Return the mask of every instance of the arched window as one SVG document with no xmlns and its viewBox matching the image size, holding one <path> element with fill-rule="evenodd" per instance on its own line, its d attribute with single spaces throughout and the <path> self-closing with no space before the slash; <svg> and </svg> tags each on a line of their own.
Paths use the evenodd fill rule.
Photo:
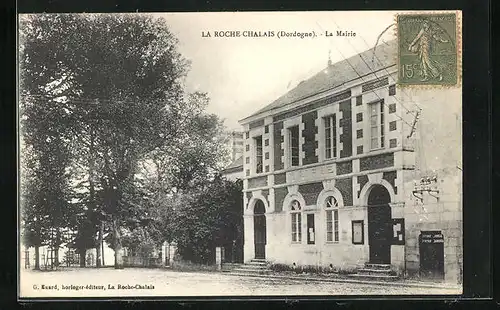
<svg viewBox="0 0 500 310">
<path fill-rule="evenodd" d="M 339 233 L 338 210 L 338 201 L 333 196 L 329 196 L 326 200 L 326 207 L 325 205 L 326 213 L 326 242 L 339 242 Z"/>
<path fill-rule="evenodd" d="M 300 243 L 301 241 L 302 234 L 301 233 L 301 207 L 300 203 L 296 200 L 293 200 L 290 207 L 292 226 L 291 224 L 292 242 L 295 243 Z"/>
</svg>

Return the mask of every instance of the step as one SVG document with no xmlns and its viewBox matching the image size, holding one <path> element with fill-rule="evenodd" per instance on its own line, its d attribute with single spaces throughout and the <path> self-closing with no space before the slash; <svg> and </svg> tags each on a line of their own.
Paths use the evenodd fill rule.
<svg viewBox="0 0 500 310">
<path fill-rule="evenodd" d="M 363 269 L 358 269 L 358 273 L 366 273 L 383 274 L 389 274 L 393 271 L 392 270 L 380 269 L 363 268 L 361 268 Z"/>
<path fill-rule="evenodd" d="M 361 279 L 383 280 L 387 280 L 390 281 L 399 279 L 399 277 L 395 275 L 383 275 L 371 274 L 373 275 L 365 274 L 350 274 L 349 277 Z"/>
<path fill-rule="evenodd" d="M 263 266 L 267 266 L 267 263 L 263 262 L 250 262 L 244 265 L 248 265 Z"/>
<path fill-rule="evenodd" d="M 222 266 L 224 268 L 231 268 L 238 267 L 244 265 L 241 263 L 223 263 Z"/>
<path fill-rule="evenodd" d="M 366 263 L 365 265 L 365 269 L 374 269 L 385 270 L 389 270 L 391 269 L 391 265 L 389 264 L 380 264 Z"/>
<path fill-rule="evenodd" d="M 257 266 L 242 265 L 244 266 L 240 266 L 233 269 L 237 269 L 253 271 L 267 270 L 269 268 Z"/>
<path fill-rule="evenodd" d="M 232 276 L 253 277 L 266 277 L 270 274 L 267 272 L 256 273 L 240 272 L 231 272 L 230 275 Z"/>
<path fill-rule="evenodd" d="M 232 270 L 231 273 L 244 274 L 265 274 L 270 272 L 270 270 L 266 269 L 252 270 L 250 269 L 236 268 Z"/>
<path fill-rule="evenodd" d="M 395 275 L 395 273 L 390 271 L 386 272 L 370 271 L 365 270 L 361 271 L 358 271 L 357 274 L 360 275 L 365 275 L 372 276 L 370 275 L 381 276 L 391 276 Z"/>
<path fill-rule="evenodd" d="M 224 263 L 223 265 L 222 263 L 222 271 L 229 271 L 234 269 L 237 268 L 241 267 L 244 264 L 228 264 Z"/>
</svg>

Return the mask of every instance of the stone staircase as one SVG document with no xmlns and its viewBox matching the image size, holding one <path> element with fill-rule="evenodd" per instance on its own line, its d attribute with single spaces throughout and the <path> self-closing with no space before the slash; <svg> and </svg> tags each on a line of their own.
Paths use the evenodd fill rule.
<svg viewBox="0 0 500 310">
<path fill-rule="evenodd" d="M 365 263 L 365 267 L 358 269 L 357 273 L 349 275 L 350 277 L 360 279 L 369 280 L 373 280 L 390 281 L 395 280 L 399 278 L 394 271 L 391 270 L 391 264 L 379 264 Z"/>
<path fill-rule="evenodd" d="M 244 264 L 242 264 L 236 267 L 231 270 L 231 274 L 252 275 L 260 275 L 267 274 L 271 271 L 270 270 L 267 263 L 265 259 L 253 259 L 249 262 Z"/>
<path fill-rule="evenodd" d="M 223 263 L 222 266 L 222 272 L 231 272 L 235 269 L 241 267 L 239 266 L 244 265 L 241 263 Z"/>
</svg>

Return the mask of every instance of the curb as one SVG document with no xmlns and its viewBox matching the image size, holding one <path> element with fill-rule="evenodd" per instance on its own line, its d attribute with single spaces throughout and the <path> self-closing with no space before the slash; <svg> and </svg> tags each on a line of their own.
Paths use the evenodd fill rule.
<svg viewBox="0 0 500 310">
<path fill-rule="evenodd" d="M 438 284 L 419 283 L 379 281 L 359 280 L 354 279 L 334 278 L 323 278 L 301 277 L 286 276 L 268 275 L 258 275 L 243 273 L 227 272 L 224 274 L 235 276 L 241 276 L 258 278 L 265 279 L 281 279 L 296 280 L 305 281 L 328 282 L 355 283 L 360 284 L 382 285 L 387 286 L 404 286 L 408 287 L 429 288 L 438 288 L 446 290 L 458 290 L 461 288 L 457 286 L 445 286 Z"/>
</svg>

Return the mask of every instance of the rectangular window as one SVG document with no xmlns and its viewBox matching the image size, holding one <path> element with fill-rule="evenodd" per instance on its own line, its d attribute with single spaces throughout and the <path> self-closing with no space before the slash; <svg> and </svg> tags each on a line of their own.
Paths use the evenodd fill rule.
<svg viewBox="0 0 500 310">
<path fill-rule="evenodd" d="M 356 122 L 362 122 L 363 120 L 363 114 L 361 113 L 357 113 L 356 116 Z"/>
<path fill-rule="evenodd" d="M 384 137 L 385 139 L 384 132 L 385 132 L 384 127 L 384 104 L 383 100 L 381 101 L 370 104 L 370 149 L 384 148 Z"/>
<path fill-rule="evenodd" d="M 362 105 L 362 96 L 357 96 L 356 99 L 356 106 Z"/>
<path fill-rule="evenodd" d="M 391 85 L 390 87 L 389 85 L 389 96 L 392 96 L 396 94 L 396 87 L 395 85 Z"/>
<path fill-rule="evenodd" d="M 307 214 L 307 244 L 315 244 L 315 229 L 314 218 L 314 214 Z"/>
<path fill-rule="evenodd" d="M 359 145 L 361 146 L 357 146 L 357 154 L 362 154 L 363 152 L 363 145 Z"/>
<path fill-rule="evenodd" d="M 262 136 L 260 136 L 255 138 L 254 137 L 256 156 L 255 164 L 256 162 L 256 173 L 262 173 L 263 171 L 263 153 L 262 140 Z"/>
<path fill-rule="evenodd" d="M 392 131 L 396 130 L 397 128 L 396 121 L 393 121 L 389 123 L 389 130 Z"/>
<path fill-rule="evenodd" d="M 290 163 L 291 166 L 299 166 L 299 153 L 300 155 L 299 148 L 299 126 L 293 126 L 288 129 L 289 133 L 289 137 Z"/>
<path fill-rule="evenodd" d="M 355 220 L 357 221 L 352 221 L 352 243 L 355 244 L 364 244 L 364 227 L 363 220 Z"/>
<path fill-rule="evenodd" d="M 301 213 L 293 213 L 291 214 L 292 226 L 292 242 L 296 243 L 300 243 L 301 241 Z"/>
<path fill-rule="evenodd" d="M 336 157 L 337 148 L 336 125 L 336 118 L 335 114 L 334 114 L 324 118 L 325 138 L 325 158 L 327 159 L 331 159 Z"/>
<path fill-rule="evenodd" d="M 326 220 L 327 228 L 326 226 L 327 238 L 327 242 L 333 242 L 333 226 L 332 211 L 326 211 Z"/>
<path fill-rule="evenodd" d="M 334 217 L 334 242 L 338 242 L 339 240 L 339 227 L 338 214 L 338 210 L 334 210 L 333 212 L 332 210 Z"/>
<path fill-rule="evenodd" d="M 390 104 L 389 107 L 389 113 L 395 113 L 396 111 L 396 104 Z"/>
<path fill-rule="evenodd" d="M 358 139 L 363 137 L 363 131 L 364 130 L 360 129 L 358 131 L 357 129 L 356 136 Z"/>
<path fill-rule="evenodd" d="M 330 210 L 326 211 L 326 224 L 327 242 L 339 242 L 339 229 L 338 214 L 338 210 Z"/>
</svg>

